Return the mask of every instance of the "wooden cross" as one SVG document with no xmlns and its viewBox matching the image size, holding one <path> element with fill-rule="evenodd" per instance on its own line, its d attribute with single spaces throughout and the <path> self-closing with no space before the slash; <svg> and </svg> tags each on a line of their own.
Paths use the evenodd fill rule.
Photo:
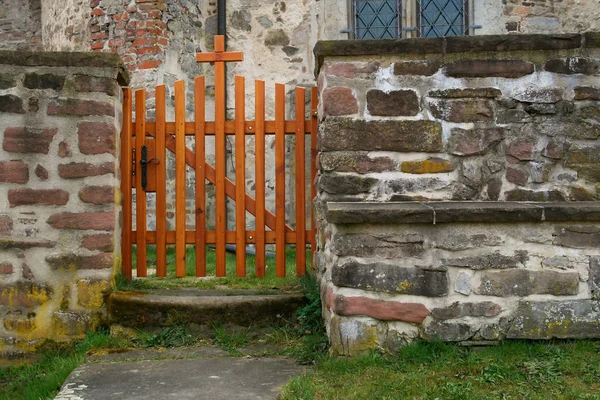
<svg viewBox="0 0 600 400">
<path fill-rule="evenodd" d="M 224 62 L 238 62 L 243 61 L 243 52 L 225 52 L 224 37 L 223 35 L 219 35 L 214 37 L 214 53 L 207 53 L 201 52 L 196 55 L 197 62 L 213 62 L 217 63 Z"/>
</svg>

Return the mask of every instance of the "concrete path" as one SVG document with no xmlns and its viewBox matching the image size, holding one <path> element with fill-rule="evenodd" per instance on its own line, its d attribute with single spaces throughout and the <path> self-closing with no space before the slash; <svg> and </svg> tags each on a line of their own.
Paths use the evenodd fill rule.
<svg viewBox="0 0 600 400">
<path fill-rule="evenodd" d="M 283 358 L 255 358 L 251 357 L 237 358 L 230 357 L 173 359 L 109 362 L 110 358 L 103 357 L 98 360 L 103 362 L 89 362 L 78 367 L 68 378 L 55 400 L 121 400 L 203 399 L 211 400 L 252 399 L 277 399 L 282 385 L 295 376 L 305 372 L 306 368 L 297 364 L 294 360 Z M 115 360 L 126 359 L 127 353 L 115 355 Z M 146 357 L 138 351 L 131 358 Z M 155 358 L 156 353 L 149 352 L 147 358 Z"/>
</svg>

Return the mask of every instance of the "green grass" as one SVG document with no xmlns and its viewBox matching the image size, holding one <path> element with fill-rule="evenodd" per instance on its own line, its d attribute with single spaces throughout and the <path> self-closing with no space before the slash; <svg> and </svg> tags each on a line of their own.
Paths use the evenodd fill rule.
<svg viewBox="0 0 600 400">
<path fill-rule="evenodd" d="M 226 277 L 216 278 L 216 263 L 215 250 L 207 248 L 206 256 L 207 274 L 208 278 L 195 278 L 195 246 L 186 246 L 186 277 L 180 278 L 175 278 L 175 248 L 171 245 L 167 250 L 167 278 L 159 278 L 148 273 L 148 278 L 135 279 L 128 281 L 119 275 L 117 279 L 117 290 L 124 291 L 135 290 L 193 288 L 204 289 L 245 289 L 262 290 L 275 289 L 292 292 L 300 290 L 300 283 L 295 271 L 296 253 L 295 248 L 291 246 L 286 249 L 286 277 L 275 277 L 275 257 L 266 257 L 267 268 L 264 278 L 256 278 L 255 273 L 255 257 L 247 254 L 246 267 L 246 277 L 240 278 L 236 277 L 235 254 L 226 253 Z M 156 252 L 155 246 L 147 246 L 148 268 L 155 268 Z M 136 266 L 135 248 L 133 254 L 133 264 L 135 270 Z M 310 252 L 307 250 L 307 264 L 310 259 Z"/>
<path fill-rule="evenodd" d="M 282 399 L 479 399 L 483 400 L 502 399 L 590 399 L 600 400 L 600 342 L 583 340 L 570 342 L 530 342 L 510 341 L 494 347 L 478 348 L 467 348 L 441 343 L 418 343 L 404 347 L 394 354 L 382 354 L 375 352 L 355 359 L 320 357 L 313 372 L 293 379 L 286 385 Z"/>
</svg>

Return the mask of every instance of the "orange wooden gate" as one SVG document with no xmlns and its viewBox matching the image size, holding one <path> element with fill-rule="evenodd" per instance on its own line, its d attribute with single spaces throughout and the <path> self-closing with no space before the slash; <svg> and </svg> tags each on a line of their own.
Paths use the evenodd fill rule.
<svg viewBox="0 0 600 400">
<path fill-rule="evenodd" d="M 285 84 L 275 84 L 275 120 L 265 120 L 265 81 L 255 80 L 255 121 L 245 120 L 245 77 L 235 76 L 235 120 L 225 120 L 225 61 L 243 61 L 242 52 L 225 52 L 223 36 L 215 38 L 214 53 L 197 53 L 197 61 L 215 63 L 215 121 L 205 121 L 205 79 L 203 75 L 194 80 L 194 122 L 186 122 L 185 81 L 175 81 L 175 122 L 166 122 L 166 89 L 163 84 L 156 87 L 156 110 L 154 122 L 146 119 L 146 89 L 135 90 L 135 111 L 131 89 L 124 88 L 123 125 L 121 139 L 121 163 L 123 203 L 122 246 L 122 272 L 127 279 L 132 279 L 132 253 L 135 245 L 137 277 L 147 277 L 147 244 L 156 244 L 156 277 L 167 276 L 167 245 L 175 243 L 175 273 L 178 278 L 186 275 L 186 244 L 195 244 L 196 260 L 195 276 L 206 276 L 206 244 L 214 244 L 216 248 L 216 276 L 225 276 L 226 244 L 236 244 L 236 276 L 246 276 L 246 244 L 254 244 L 256 251 L 256 276 L 265 277 L 265 244 L 275 244 L 276 262 L 276 276 L 286 276 L 286 244 L 296 244 L 296 274 L 305 274 L 307 242 L 311 245 L 311 255 L 315 247 L 314 219 L 311 200 L 311 228 L 306 227 L 306 183 L 305 158 L 310 156 L 310 200 L 315 198 L 317 115 L 317 88 L 311 88 L 310 118 L 305 120 L 305 88 L 295 88 L 295 120 L 285 120 Z M 286 222 L 286 178 L 285 145 L 286 135 L 295 135 L 295 190 L 296 220 L 293 228 Z M 275 135 L 275 214 L 267 210 L 265 195 L 265 135 Z M 175 154 L 175 231 L 167 230 L 167 206 L 166 149 Z M 186 164 L 195 171 L 195 231 L 186 231 Z M 255 138 L 255 194 L 246 192 L 246 139 L 249 134 Z M 206 230 L 206 179 L 215 185 L 216 230 Z M 230 180 L 226 175 L 226 135 L 235 135 L 235 181 Z M 156 231 L 147 230 L 147 207 L 146 192 L 156 192 Z M 235 230 L 226 230 L 226 196 L 235 200 Z M 205 161 L 206 149 L 205 138 L 212 134 L 215 140 L 215 167 Z M 246 230 L 246 211 L 255 216 L 255 230 Z M 195 150 L 186 147 L 185 135 L 194 137 Z M 310 154 L 305 154 L 306 135 L 310 140 Z M 136 231 L 132 229 L 134 203 L 136 214 Z M 136 194 L 135 203 L 132 194 L 133 188 Z"/>
</svg>

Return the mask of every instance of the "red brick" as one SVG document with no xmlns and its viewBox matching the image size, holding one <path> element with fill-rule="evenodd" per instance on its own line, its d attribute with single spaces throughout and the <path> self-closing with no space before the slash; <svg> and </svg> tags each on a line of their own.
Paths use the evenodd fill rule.
<svg viewBox="0 0 600 400">
<path fill-rule="evenodd" d="M 79 150 L 84 154 L 101 154 L 106 153 L 115 154 L 116 144 L 115 146 L 117 132 L 114 124 L 101 122 L 81 122 L 77 124 L 78 128 Z"/>
<path fill-rule="evenodd" d="M 91 44 L 91 49 L 94 50 L 99 50 L 104 48 L 105 42 L 104 40 L 96 40 L 98 41 L 93 41 Z"/>
<path fill-rule="evenodd" d="M 0 215 L 0 235 L 4 236 L 8 236 L 11 235 L 13 228 L 13 222 L 11 217 L 7 215 Z"/>
<path fill-rule="evenodd" d="M 109 40 L 109 47 L 119 47 L 123 46 L 124 42 L 124 41 L 122 37 L 119 37 Z"/>
<path fill-rule="evenodd" d="M 34 172 L 39 179 L 44 181 L 48 179 L 49 178 L 49 174 L 46 168 L 39 164 L 37 164 L 37 165 Z"/>
<path fill-rule="evenodd" d="M 102 253 L 90 256 L 84 256 L 71 253 L 64 254 L 52 255 L 45 258 L 52 270 L 58 270 L 62 269 L 67 270 L 76 269 L 80 270 L 85 269 L 101 269 L 112 268 L 114 264 L 113 253 Z"/>
<path fill-rule="evenodd" d="M 59 164 L 58 169 L 58 173 L 61 178 L 72 179 L 103 175 L 108 174 L 114 174 L 115 168 L 114 163 L 108 162 L 101 164 L 94 164 L 83 162 L 77 163 L 73 162 L 68 164 Z"/>
<path fill-rule="evenodd" d="M 104 231 L 112 231 L 115 227 L 115 217 L 113 211 L 109 211 L 105 212 L 93 212 L 71 213 L 65 212 L 52 215 L 48 218 L 47 223 L 55 229 L 97 230 Z"/>
<path fill-rule="evenodd" d="M 418 303 L 405 303 L 373 299 L 365 297 L 348 297 L 340 295 L 336 295 L 333 304 L 333 310 L 336 314 L 344 316 L 364 315 L 378 320 L 389 321 L 401 321 L 415 323 L 422 323 L 430 313 L 425 305 Z"/>
<path fill-rule="evenodd" d="M 5 151 L 19 153 L 33 153 L 48 154 L 50 145 L 54 137 L 58 131 L 58 129 L 37 129 L 26 127 L 10 127 L 5 129 L 4 135 L 3 148 Z"/>
<path fill-rule="evenodd" d="M 13 207 L 27 205 L 66 205 L 69 199 L 69 193 L 60 189 L 35 189 L 26 188 L 22 189 L 10 189 L 8 192 L 8 198 L 11 209 Z"/>
<path fill-rule="evenodd" d="M 59 143 L 59 147 L 58 150 L 57 155 L 62 158 L 69 157 L 73 154 L 72 153 L 68 144 L 66 141 L 63 141 Z"/>
<path fill-rule="evenodd" d="M 28 182 L 29 178 L 29 171 L 28 166 L 25 162 L 14 160 L 16 161 L 6 161 L 0 162 L 0 182 L 5 183 L 16 183 L 23 184 Z"/>
<path fill-rule="evenodd" d="M 79 191 L 79 197 L 82 201 L 87 203 L 99 205 L 108 204 L 114 204 L 115 200 L 114 195 L 114 188 L 111 186 L 86 186 Z"/>
<path fill-rule="evenodd" d="M 158 68 L 162 63 L 162 61 L 160 60 L 146 60 L 139 63 L 138 64 L 138 68 L 141 69 L 147 69 Z"/>
<path fill-rule="evenodd" d="M 162 53 L 162 49 L 158 46 L 152 46 L 148 47 L 137 48 L 136 52 L 138 55 L 151 54 L 158 54 Z"/>
<path fill-rule="evenodd" d="M 148 43 L 148 39 L 145 37 L 138 37 L 133 41 L 132 45 L 136 47 L 144 45 Z"/>
<path fill-rule="evenodd" d="M 108 39 L 109 35 L 105 32 L 96 32 L 91 35 L 91 40 Z"/>
<path fill-rule="evenodd" d="M 99 115 L 115 116 L 115 106 L 109 103 L 93 100 L 71 99 L 59 99 L 49 104 L 47 114 L 50 115 L 62 115 L 67 116 L 72 115 L 76 116 Z"/>
<path fill-rule="evenodd" d="M 91 15 L 94 16 L 101 16 L 105 14 L 104 10 L 100 8 L 96 8 L 92 10 Z"/>
<path fill-rule="evenodd" d="M 337 116 L 355 114 L 359 111 L 358 102 L 351 89 L 346 87 L 332 87 L 324 90 L 323 97 L 324 111 L 326 115 L 333 116 Z"/>
<path fill-rule="evenodd" d="M 94 234 L 92 235 L 88 235 L 83 237 L 82 242 L 82 247 L 92 251 L 96 250 L 104 252 L 113 252 L 114 246 L 111 234 Z"/>
<path fill-rule="evenodd" d="M 14 271 L 13 265 L 9 263 L 3 262 L 4 263 L 0 263 L 0 275 L 8 275 L 13 273 Z"/>
</svg>

